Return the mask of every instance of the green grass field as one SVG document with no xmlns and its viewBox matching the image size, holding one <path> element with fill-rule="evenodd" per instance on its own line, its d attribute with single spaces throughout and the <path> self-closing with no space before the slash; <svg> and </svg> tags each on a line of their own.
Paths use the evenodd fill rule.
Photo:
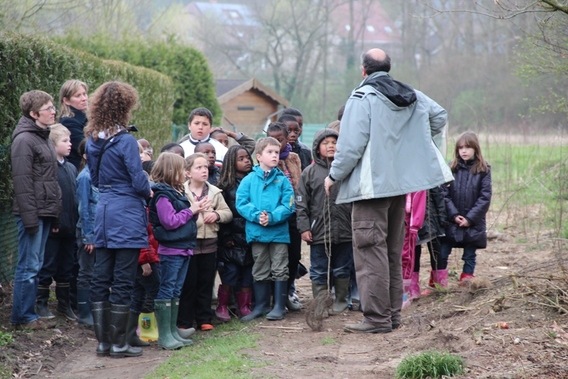
<svg viewBox="0 0 568 379">
<path fill-rule="evenodd" d="M 480 137 L 482 153 L 491 166 L 493 190 L 491 214 L 488 218 L 488 228 L 504 229 L 513 225 L 525 228 L 538 228 L 543 231 L 553 229 L 558 237 L 564 238 L 568 236 L 568 227 L 563 219 L 563 212 L 566 207 L 568 198 L 568 172 L 566 167 L 568 150 L 568 142 L 563 144 L 557 141 L 552 141 L 535 137 L 533 141 L 527 139 L 521 142 L 513 137 L 492 139 Z M 450 139 L 448 143 L 448 160 L 450 160 L 455 139 Z"/>
<path fill-rule="evenodd" d="M 163 363 L 152 373 L 146 376 L 145 379 L 182 378 L 189 378 L 216 379 L 221 378 L 248 379 L 253 378 L 250 369 L 268 364 L 252 359 L 242 349 L 255 348 L 255 341 L 258 337 L 257 333 L 252 333 L 248 324 L 244 324 L 238 320 L 234 320 L 228 323 L 217 326 L 212 332 L 200 333 L 193 339 L 194 345 L 177 350 L 172 357 Z"/>
</svg>

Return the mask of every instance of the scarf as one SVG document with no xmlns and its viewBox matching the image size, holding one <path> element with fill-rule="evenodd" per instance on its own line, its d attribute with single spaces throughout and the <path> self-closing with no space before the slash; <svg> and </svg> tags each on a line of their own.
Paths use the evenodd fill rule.
<svg viewBox="0 0 568 379">
<path fill-rule="evenodd" d="M 292 150 L 292 146 L 288 143 L 284 151 L 280 153 L 279 158 L 281 160 L 285 160 L 289 155 Z"/>
</svg>

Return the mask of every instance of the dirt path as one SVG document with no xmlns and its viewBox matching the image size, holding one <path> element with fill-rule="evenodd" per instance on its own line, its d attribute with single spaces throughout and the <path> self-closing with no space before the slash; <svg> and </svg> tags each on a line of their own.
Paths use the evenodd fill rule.
<svg viewBox="0 0 568 379">
<path fill-rule="evenodd" d="M 140 357 L 136 357 L 125 359 L 115 359 L 108 357 L 101 358 L 96 356 L 95 351 L 97 343 L 96 340 L 88 339 L 90 340 L 78 348 L 66 359 L 58 365 L 53 372 L 44 376 L 45 378 L 70 379 L 141 379 L 147 374 L 151 372 L 161 363 L 168 359 L 174 352 L 159 349 L 154 343 L 152 347 L 144 348 L 144 354 Z"/>
<path fill-rule="evenodd" d="M 361 320 L 362 314 L 355 310 L 325 319 L 322 332 L 313 332 L 305 322 L 305 312 L 289 313 L 284 321 L 251 323 L 250 328 L 263 335 L 257 342 L 258 348 L 243 351 L 254 359 L 264 361 L 266 365 L 253 370 L 254 378 L 358 378 L 393 378 L 396 367 L 404 356 L 430 350 L 448 351 L 463 356 L 468 372 L 460 378 L 492 379 L 499 378 L 568 378 L 568 366 L 564 365 L 568 357 L 568 320 L 553 305 L 555 301 L 559 306 L 568 309 L 568 280 L 562 280 L 564 266 L 553 260 L 559 257 L 554 251 L 567 252 L 566 248 L 553 248 L 551 241 L 540 242 L 539 249 L 515 242 L 516 237 L 511 234 L 491 241 L 487 250 L 479 252 L 476 274 L 481 282 L 492 284 L 492 289 L 458 288 L 456 276 L 450 277 L 450 293 L 434 295 L 419 299 L 403 312 L 403 327 L 389 334 L 375 335 L 360 335 L 343 333 L 343 325 Z M 64 322 L 59 326 L 60 332 L 25 333 L 6 351 L 0 351 L 0 365 L 4 359 L 18 359 L 18 376 L 26 378 L 40 377 L 65 379 L 78 378 L 101 378 L 141 379 L 173 353 L 153 347 L 145 348 L 143 357 L 124 359 L 97 358 L 94 352 L 96 344 L 92 332 Z M 300 297 L 305 304 L 311 299 L 311 285 L 308 277 L 304 277 L 296 283 Z M 422 285 L 426 283 L 429 270 L 428 254 L 423 254 Z M 450 261 L 450 270 L 460 270 L 459 252 Z M 6 321 L 8 307 L 1 306 L 0 323 Z M 514 281 L 509 277 L 516 272 Z M 304 252 L 304 264 L 308 254 Z M 568 257 L 564 264 L 568 267 Z"/>
</svg>

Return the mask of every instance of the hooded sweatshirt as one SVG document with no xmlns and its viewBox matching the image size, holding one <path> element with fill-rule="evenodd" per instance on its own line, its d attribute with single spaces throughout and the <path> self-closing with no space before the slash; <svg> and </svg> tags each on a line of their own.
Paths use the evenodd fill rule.
<svg viewBox="0 0 568 379">
<path fill-rule="evenodd" d="M 338 133 L 331 129 L 322 129 L 315 134 L 313 144 L 312 155 L 315 161 L 303 171 L 296 194 L 296 209 L 298 230 L 300 234 L 311 229 L 313 244 L 330 243 L 336 244 L 352 241 L 351 214 L 352 204 L 335 204 L 341 182 L 331 188 L 329 197 L 325 194 L 324 179 L 328 176 L 331 162 L 319 155 L 319 147 L 323 140 L 328 137 L 338 138 Z"/>
<path fill-rule="evenodd" d="M 439 105 L 421 92 L 399 82 L 393 81 L 386 72 L 377 72 L 372 74 L 362 82 L 361 86 L 354 90 L 347 102 L 341 125 L 341 134 L 338 140 L 336 155 L 330 171 L 330 177 L 342 182 L 336 203 L 346 203 L 356 201 L 397 196 L 428 189 L 453 181 L 453 176 L 442 155 L 431 138 L 442 132 L 447 120 L 447 112 Z"/>
</svg>

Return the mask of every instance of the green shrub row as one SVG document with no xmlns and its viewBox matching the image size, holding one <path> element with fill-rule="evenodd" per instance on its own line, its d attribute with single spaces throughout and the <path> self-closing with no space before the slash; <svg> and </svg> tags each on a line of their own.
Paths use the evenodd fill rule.
<svg viewBox="0 0 568 379">
<path fill-rule="evenodd" d="M 60 86 L 68 79 L 75 78 L 83 81 L 88 84 L 90 93 L 105 81 L 118 80 L 128 82 L 138 90 L 140 99 L 139 108 L 133 112 L 132 123 L 136 125 L 140 131 L 136 137 L 147 139 L 158 147 L 171 140 L 172 116 L 174 97 L 174 90 L 171 78 L 155 71 L 121 62 L 102 60 L 90 54 L 65 47 L 50 40 L 3 32 L 0 36 L 0 78 L 0 205 L 9 205 L 12 198 L 9 161 L 9 146 L 12 132 L 21 115 L 19 104 L 19 98 L 22 93 L 35 89 L 41 89 L 51 94 L 57 103 Z"/>
<path fill-rule="evenodd" d="M 195 108 L 200 107 L 208 108 L 213 113 L 215 125 L 219 125 L 222 114 L 222 111 L 216 97 L 214 79 L 204 55 L 194 48 L 180 44 L 172 37 L 165 41 L 155 40 L 146 40 L 134 37 L 123 38 L 118 40 L 103 34 L 84 36 L 75 33 L 56 39 L 57 41 L 68 46 L 94 54 L 102 58 L 118 60 L 155 70 L 171 77 L 175 88 L 175 96 L 173 122 L 180 125 L 187 125 L 189 113 Z"/>
<path fill-rule="evenodd" d="M 73 78 L 81 80 L 88 84 L 91 92 L 106 81 L 118 80 L 130 83 L 138 90 L 140 101 L 138 110 L 134 111 L 132 121 L 139 129 L 138 138 L 146 138 L 158 147 L 171 140 L 174 91 L 172 80 L 167 76 L 152 70 L 114 61 L 105 61 L 85 52 L 76 51 L 43 38 L 32 38 L 16 34 L 0 33 L 0 233 L 0 282 L 12 279 L 17 259 L 17 230 L 14 219 L 10 212 L 13 195 L 11 179 L 10 154 L 11 135 L 21 115 L 19 99 L 22 93 L 35 89 L 41 89 L 51 94 L 57 104 L 60 87 L 67 80 Z"/>
</svg>

